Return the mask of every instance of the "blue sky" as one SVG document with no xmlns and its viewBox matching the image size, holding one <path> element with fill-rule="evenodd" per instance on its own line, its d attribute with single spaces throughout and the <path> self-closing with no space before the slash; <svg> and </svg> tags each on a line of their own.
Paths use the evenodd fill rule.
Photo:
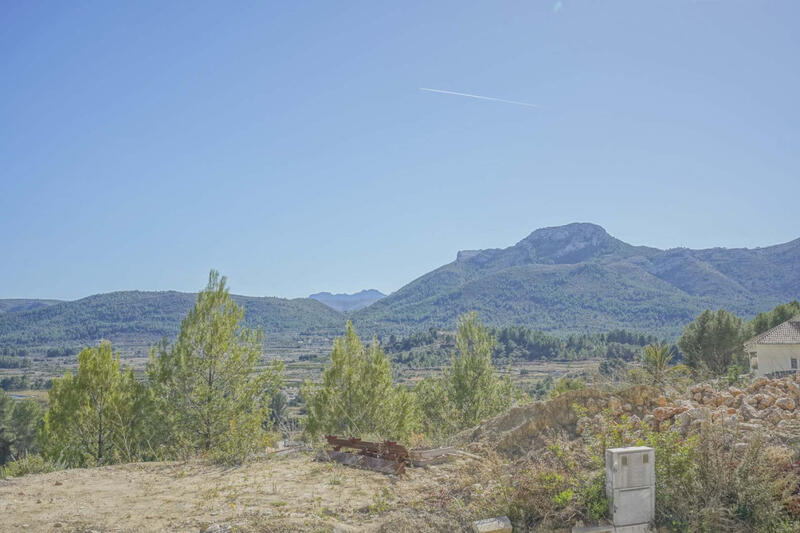
<svg viewBox="0 0 800 533">
<path fill-rule="evenodd" d="M 799 3 L 794 1 L 680 0 L 530 0 L 502 2 L 2 2 L 0 41 L 0 297 L 76 298 L 99 292 L 128 289 L 199 290 L 212 266 L 226 274 L 235 293 L 297 297 L 323 290 L 338 292 L 373 287 L 388 292 L 454 258 L 457 250 L 510 246 L 537 228 L 577 221 L 596 222 L 624 241 L 661 247 L 764 246 L 800 237 Z M 421 86 L 538 104 L 536 108 L 423 91 Z"/>
</svg>

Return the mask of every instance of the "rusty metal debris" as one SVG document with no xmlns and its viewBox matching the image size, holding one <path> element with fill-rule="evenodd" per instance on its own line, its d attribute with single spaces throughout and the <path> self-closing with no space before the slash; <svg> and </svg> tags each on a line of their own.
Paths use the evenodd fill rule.
<svg viewBox="0 0 800 533">
<path fill-rule="evenodd" d="M 462 453 L 451 447 L 415 449 L 410 450 L 394 441 L 372 442 L 353 437 L 345 438 L 329 434 L 326 439 L 333 449 L 329 451 L 321 451 L 317 456 L 318 460 L 332 461 L 347 465 L 354 466 L 396 475 L 402 474 L 407 466 L 424 466 L 441 463 L 456 455 Z"/>
</svg>

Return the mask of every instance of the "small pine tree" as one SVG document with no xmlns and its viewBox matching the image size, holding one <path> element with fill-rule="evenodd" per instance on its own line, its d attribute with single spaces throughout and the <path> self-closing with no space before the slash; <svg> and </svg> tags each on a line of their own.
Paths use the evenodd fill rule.
<svg viewBox="0 0 800 533">
<path fill-rule="evenodd" d="M 743 350 L 743 343 L 746 333 L 743 328 L 742 320 L 730 312 L 721 309 L 715 312 L 706 310 L 687 326 L 678 342 L 678 346 L 685 356 L 688 366 L 697 369 L 707 369 L 716 374 L 724 374 L 730 365 L 739 363 L 746 368 L 747 364 Z"/>
<path fill-rule="evenodd" d="M 307 403 L 308 414 L 304 431 L 313 439 L 323 434 L 334 434 L 352 436 L 372 436 L 380 438 L 402 439 L 410 435 L 417 423 L 416 406 L 410 393 L 404 387 L 393 384 L 390 361 L 375 338 L 369 346 L 365 346 L 359 338 L 352 324 L 348 321 L 345 335 L 334 340 L 330 363 L 323 371 L 321 383 L 316 385 L 306 381 L 302 393 Z"/>
<path fill-rule="evenodd" d="M 223 461 L 240 461 L 265 441 L 266 435 L 262 423 L 269 418 L 265 410 L 273 393 L 281 387 L 283 369 L 282 362 L 275 363 L 266 370 L 257 372 L 256 367 L 261 357 L 263 346 L 262 330 L 252 330 L 241 325 L 245 311 L 230 298 L 225 278 L 211 270 L 207 287 L 199 293 L 195 307 L 182 322 L 177 342 L 171 346 L 165 341 L 152 349 L 148 373 L 153 390 L 165 447 L 179 453 L 208 452 Z"/>
<path fill-rule="evenodd" d="M 67 373 L 61 378 L 55 379 L 49 393 L 49 408 L 45 415 L 41 436 L 44 452 L 48 457 L 62 461 L 71 466 L 83 466 L 113 463 L 122 460 L 131 461 L 139 457 L 145 438 L 144 417 L 147 411 L 141 406 L 146 396 L 144 389 L 136 380 L 132 369 L 123 370 L 120 365 L 119 356 L 114 354 L 110 343 L 104 341 L 98 348 L 86 348 L 79 354 L 77 374 Z"/>
<path fill-rule="evenodd" d="M 450 367 L 445 369 L 440 378 L 428 378 L 417 384 L 416 393 L 423 416 L 425 434 L 432 437 L 443 436 L 474 425 L 486 418 L 499 413 L 508 408 L 520 395 L 509 379 L 498 376 L 491 358 L 495 340 L 488 329 L 479 320 L 476 312 L 460 316 L 456 337 L 456 353 L 452 358 Z"/>
</svg>

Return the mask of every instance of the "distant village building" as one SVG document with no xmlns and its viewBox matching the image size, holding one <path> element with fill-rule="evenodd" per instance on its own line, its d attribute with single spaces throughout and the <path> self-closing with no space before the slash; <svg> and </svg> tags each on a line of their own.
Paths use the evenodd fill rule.
<svg viewBox="0 0 800 533">
<path fill-rule="evenodd" d="M 788 374 L 798 373 L 798 363 L 800 359 L 800 314 L 792 318 L 767 331 L 760 334 L 745 342 L 745 350 L 751 356 L 751 365 L 754 357 L 757 362 L 755 372 L 757 376 Z"/>
</svg>

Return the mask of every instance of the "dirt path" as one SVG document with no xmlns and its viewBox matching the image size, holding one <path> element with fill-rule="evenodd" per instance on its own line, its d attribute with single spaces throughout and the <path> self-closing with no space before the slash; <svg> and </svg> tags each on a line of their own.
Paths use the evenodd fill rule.
<svg viewBox="0 0 800 533">
<path fill-rule="evenodd" d="M 162 531 L 199 532 L 214 524 L 240 531 L 375 531 L 393 517 L 412 514 L 442 493 L 442 489 L 463 464 L 448 464 L 422 469 L 409 469 L 403 476 L 397 477 L 314 461 L 306 454 L 295 455 L 254 462 L 236 468 L 224 468 L 198 462 L 180 463 L 141 463 L 89 469 L 68 470 L 0 481 L 0 528 L 4 532 L 53 531 L 116 531 L 123 532 Z M 413 516 L 406 516 L 409 527 L 418 532 Z"/>
</svg>

